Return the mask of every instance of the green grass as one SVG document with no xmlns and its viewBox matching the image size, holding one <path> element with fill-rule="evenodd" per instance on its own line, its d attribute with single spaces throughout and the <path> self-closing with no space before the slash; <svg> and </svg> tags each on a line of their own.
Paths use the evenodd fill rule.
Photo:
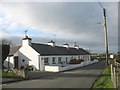
<svg viewBox="0 0 120 90">
<path fill-rule="evenodd" d="M 111 80 L 110 70 L 106 69 L 102 72 L 102 75 L 97 79 L 92 88 L 114 88 Z"/>
<path fill-rule="evenodd" d="M 15 77 L 17 78 L 20 77 L 15 74 L 10 72 L 1 71 L 0 69 L 0 77 L 10 78 L 11 77 Z"/>
<path fill-rule="evenodd" d="M 17 75 L 13 73 L 6 72 L 2 72 L 2 77 L 17 77 Z"/>
<path fill-rule="evenodd" d="M 2 71 L 0 69 L 0 77 L 2 77 Z"/>
</svg>

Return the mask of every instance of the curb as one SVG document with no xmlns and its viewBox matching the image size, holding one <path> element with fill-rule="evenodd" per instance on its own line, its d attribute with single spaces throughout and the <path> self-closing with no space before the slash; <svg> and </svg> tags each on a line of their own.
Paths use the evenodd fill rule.
<svg viewBox="0 0 120 90">
<path fill-rule="evenodd" d="M 2 79 L 2 84 L 5 84 L 15 82 L 24 81 L 26 79 L 17 79 L 19 80 L 15 80 L 3 81 Z"/>
<path fill-rule="evenodd" d="M 3 80 L 2 80 L 2 84 L 5 84 L 14 82 L 25 81 L 34 79 L 38 79 L 49 76 L 57 73 L 52 73 L 50 74 L 49 74 L 41 76 L 31 78 L 25 79 L 19 79 L 6 81 L 3 82 Z"/>
</svg>

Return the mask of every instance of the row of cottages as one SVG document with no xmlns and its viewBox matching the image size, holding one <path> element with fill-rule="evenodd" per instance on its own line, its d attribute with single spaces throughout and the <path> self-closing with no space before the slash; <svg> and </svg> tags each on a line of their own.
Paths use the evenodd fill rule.
<svg viewBox="0 0 120 90">
<path fill-rule="evenodd" d="M 11 47 L 10 53 L 7 59 L 5 60 L 11 63 L 12 64 L 8 65 L 6 63 L 4 64 L 7 68 L 9 66 L 11 68 L 20 68 L 26 65 L 32 66 L 33 68 L 37 70 L 44 71 L 45 69 L 45 65 L 51 65 L 49 66 L 53 65 L 52 66 L 56 65 L 57 67 L 57 65 L 64 66 L 68 65 L 71 59 L 83 59 L 85 61 L 90 60 L 90 54 L 86 51 L 84 49 L 80 48 L 76 45 L 73 47 L 69 47 L 69 45 L 67 44 L 62 45 L 64 46 L 55 46 L 55 41 L 54 43 L 51 39 L 50 43 L 49 41 L 47 46 L 47 44 L 42 44 L 34 43 L 30 42 L 33 40 L 27 36 L 24 38 L 23 38 L 22 42 L 22 46 Z"/>
</svg>

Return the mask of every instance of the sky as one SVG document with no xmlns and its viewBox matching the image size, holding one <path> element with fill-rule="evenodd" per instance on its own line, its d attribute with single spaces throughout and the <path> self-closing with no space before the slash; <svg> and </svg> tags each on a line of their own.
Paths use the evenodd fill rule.
<svg viewBox="0 0 120 90">
<path fill-rule="evenodd" d="M 95 2 L 55 2 L 55 0 L 52 1 L 54 2 L 36 2 L 34 1 L 30 2 L 22 0 L 21 2 L 16 2 L 13 0 L 12 2 L 8 2 L 8 0 L 5 1 L 0 3 L 0 32 L 1 38 L 6 38 L 10 40 L 15 44 L 21 44 L 21 41 L 25 34 L 24 33 L 25 30 L 28 30 L 27 34 L 31 39 L 32 37 L 32 42 L 47 44 L 48 41 L 53 40 L 55 41 L 57 46 L 61 46 L 65 43 L 67 43 L 72 47 L 74 46 L 74 42 L 76 42 L 79 47 L 82 48 L 86 49 L 92 52 L 96 52 L 101 53 L 105 52 L 104 28 L 103 23 L 104 23 L 103 18 L 103 12 L 101 7 L 97 1 Z M 100 1 L 105 9 L 106 9 L 107 13 L 107 28 L 108 32 L 109 48 L 109 52 L 117 52 L 118 50 L 118 2 L 104 2 Z"/>
</svg>

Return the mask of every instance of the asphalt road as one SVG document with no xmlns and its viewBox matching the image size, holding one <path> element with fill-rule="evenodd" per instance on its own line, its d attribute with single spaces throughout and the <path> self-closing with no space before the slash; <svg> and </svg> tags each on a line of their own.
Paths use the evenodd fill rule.
<svg viewBox="0 0 120 90">
<path fill-rule="evenodd" d="M 69 71 L 62 72 L 55 74 L 53 74 L 49 76 L 43 78 L 30 80 L 17 82 L 7 84 L 3 85 L 3 88 L 91 88 L 92 85 L 97 78 L 100 74 L 101 72 L 105 67 L 105 62 L 103 61 L 101 62 L 97 62 L 99 63 L 94 64 L 84 67 Z"/>
</svg>

